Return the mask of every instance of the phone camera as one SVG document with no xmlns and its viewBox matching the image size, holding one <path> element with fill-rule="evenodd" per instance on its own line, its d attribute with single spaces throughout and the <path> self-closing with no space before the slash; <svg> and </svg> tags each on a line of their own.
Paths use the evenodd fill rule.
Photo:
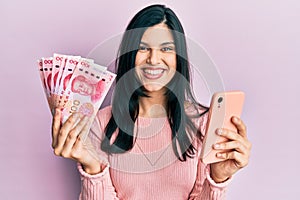
<svg viewBox="0 0 300 200">
<path fill-rule="evenodd" d="M 223 101 L 223 97 L 219 97 L 218 99 L 218 103 L 221 103 Z"/>
</svg>

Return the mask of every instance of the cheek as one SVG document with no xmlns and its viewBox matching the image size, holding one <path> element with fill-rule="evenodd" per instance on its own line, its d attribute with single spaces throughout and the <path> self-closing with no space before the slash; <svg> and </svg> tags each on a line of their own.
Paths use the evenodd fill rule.
<svg viewBox="0 0 300 200">
<path fill-rule="evenodd" d="M 145 53 L 139 53 L 139 51 L 136 55 L 135 62 L 135 66 L 138 66 L 143 65 L 146 61 L 147 57 Z"/>
<path fill-rule="evenodd" d="M 171 69 L 172 69 L 176 71 L 176 55 L 172 56 L 169 56 L 165 58 L 166 65 L 167 64 L 170 68 Z"/>
</svg>

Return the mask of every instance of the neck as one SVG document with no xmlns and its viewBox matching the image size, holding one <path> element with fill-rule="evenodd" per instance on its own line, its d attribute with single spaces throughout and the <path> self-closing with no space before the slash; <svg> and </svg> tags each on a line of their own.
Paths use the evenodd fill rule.
<svg viewBox="0 0 300 200">
<path fill-rule="evenodd" d="M 154 117 L 152 118 L 159 117 L 165 117 L 167 113 L 166 111 L 167 105 L 167 101 L 166 96 L 165 96 L 159 92 L 150 92 L 152 93 L 148 95 L 151 97 L 139 97 L 139 116 L 146 117 Z"/>
</svg>

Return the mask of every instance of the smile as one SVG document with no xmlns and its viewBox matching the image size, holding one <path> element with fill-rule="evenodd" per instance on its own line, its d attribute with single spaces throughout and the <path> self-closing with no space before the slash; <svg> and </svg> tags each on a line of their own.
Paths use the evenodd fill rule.
<svg viewBox="0 0 300 200">
<path fill-rule="evenodd" d="M 143 74 L 147 79 L 151 79 L 151 80 L 160 78 L 163 74 L 163 71 L 164 73 L 165 69 L 160 69 L 162 68 L 156 69 L 144 68 L 143 70 L 142 68 Z"/>
</svg>

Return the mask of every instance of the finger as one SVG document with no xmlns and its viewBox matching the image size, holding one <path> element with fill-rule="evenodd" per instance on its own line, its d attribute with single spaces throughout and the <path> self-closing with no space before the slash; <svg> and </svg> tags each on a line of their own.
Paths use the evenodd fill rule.
<svg viewBox="0 0 300 200">
<path fill-rule="evenodd" d="M 60 122 L 61 117 L 61 113 L 59 109 L 57 107 L 55 110 L 55 113 L 53 117 L 52 124 L 52 146 L 54 149 L 57 143 L 57 136 L 59 132 L 61 124 L 61 120 Z"/>
<path fill-rule="evenodd" d="M 244 138 L 235 132 L 227 129 L 218 129 L 217 132 L 217 134 L 229 140 L 229 142 L 227 141 L 213 145 L 215 149 L 219 148 L 220 149 L 224 148 L 225 150 L 228 149 L 234 149 L 243 154 L 247 156 L 249 156 L 251 149 L 252 145 L 250 141 L 246 138 Z M 219 145 L 221 146 L 218 146 Z"/>
<path fill-rule="evenodd" d="M 55 147 L 54 152 L 57 155 L 61 155 L 61 152 L 63 148 L 65 141 L 70 131 L 74 126 L 75 122 L 76 124 L 78 120 L 80 114 L 78 113 L 73 113 L 67 120 L 60 129 L 60 130 L 57 136 L 57 143 Z"/>
<path fill-rule="evenodd" d="M 220 143 L 213 145 L 214 149 L 219 150 L 235 150 L 242 154 L 246 154 L 247 150 L 247 147 L 242 143 L 238 141 L 232 141 L 228 142 Z"/>
<path fill-rule="evenodd" d="M 216 134 L 218 134 L 218 135 L 226 138 L 230 140 L 237 141 L 242 141 L 243 139 L 239 134 L 231 130 L 223 128 L 219 128 L 216 130 Z"/>
<path fill-rule="evenodd" d="M 85 116 L 83 117 L 82 117 L 78 124 L 70 131 L 67 137 L 63 147 L 62 153 L 61 153 L 63 157 L 70 157 L 70 152 L 71 152 L 74 145 L 78 137 L 78 136 L 86 124 L 88 120 L 88 118 L 89 117 Z"/>
<path fill-rule="evenodd" d="M 216 157 L 217 156 L 219 158 L 227 160 L 234 160 L 236 164 L 236 165 L 238 168 L 242 168 L 246 166 L 247 165 L 249 160 L 248 157 L 247 157 L 240 153 L 236 151 L 229 151 L 231 152 L 217 153 Z"/>
<path fill-rule="evenodd" d="M 80 151 L 82 154 L 83 144 L 83 143 L 81 139 L 79 138 L 81 137 L 77 137 L 75 141 L 73 146 L 72 147 L 72 151 L 71 155 L 74 160 L 75 158 L 78 162 L 82 163 L 83 162 L 80 158 Z"/>
<path fill-rule="evenodd" d="M 88 121 L 84 126 L 80 134 L 79 135 L 79 136 L 83 142 L 85 142 L 87 137 L 92 124 L 94 120 L 94 118 L 92 117 L 87 119 L 89 120 Z"/>
<path fill-rule="evenodd" d="M 230 118 L 232 119 L 232 121 L 236 127 L 238 131 L 239 134 L 244 137 L 247 137 L 247 133 L 246 126 L 243 121 L 239 118 L 234 116 L 235 117 Z"/>
</svg>

